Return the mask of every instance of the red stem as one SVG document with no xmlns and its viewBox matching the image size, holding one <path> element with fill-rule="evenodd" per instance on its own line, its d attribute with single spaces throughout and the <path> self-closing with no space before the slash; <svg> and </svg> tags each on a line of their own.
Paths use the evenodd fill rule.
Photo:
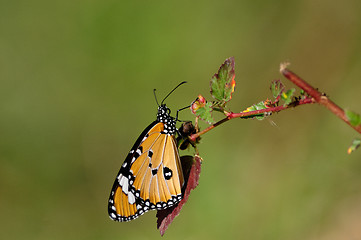
<svg viewBox="0 0 361 240">
<path fill-rule="evenodd" d="M 305 98 L 295 102 L 295 105 L 280 106 L 272 107 L 264 109 L 253 111 L 244 112 L 238 113 L 233 113 L 231 112 L 227 114 L 227 117 L 215 123 L 203 130 L 195 134 L 193 134 L 189 137 L 191 141 L 194 141 L 200 136 L 214 128 L 223 123 L 231 119 L 236 118 L 243 118 L 260 115 L 261 114 L 272 113 L 277 112 L 301 105 L 314 103 L 314 99 L 312 98 Z"/>
<path fill-rule="evenodd" d="M 326 96 L 310 85 L 301 78 L 294 73 L 283 66 L 281 64 L 281 72 L 285 77 L 291 81 L 296 85 L 302 89 L 312 97 L 314 98 L 316 102 L 324 106 L 354 129 L 361 134 L 361 125 L 353 126 L 348 119 L 343 109 L 341 108 Z"/>
</svg>

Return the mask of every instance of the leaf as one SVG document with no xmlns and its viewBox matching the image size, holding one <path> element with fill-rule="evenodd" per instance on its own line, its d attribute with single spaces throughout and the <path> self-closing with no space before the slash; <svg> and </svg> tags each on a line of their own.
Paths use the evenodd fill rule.
<svg viewBox="0 0 361 240">
<path fill-rule="evenodd" d="M 223 104 L 231 100 L 235 87 L 235 79 L 234 81 L 235 75 L 234 67 L 235 65 L 234 59 L 235 58 L 231 57 L 225 60 L 225 61 L 220 67 L 218 71 L 212 78 L 210 82 L 211 88 L 211 93 L 212 97 Z"/>
<path fill-rule="evenodd" d="M 190 108 L 191 108 L 192 113 L 199 117 L 201 119 L 209 123 L 213 123 L 214 121 L 212 114 L 213 108 L 212 109 L 212 104 L 211 102 L 207 102 L 203 96 L 201 95 L 199 95 L 195 101 L 192 104 Z"/>
<path fill-rule="evenodd" d="M 349 155 L 350 154 L 356 150 L 361 144 L 361 140 L 356 138 L 356 139 L 353 140 L 351 145 L 348 149 L 347 151 Z"/>
<path fill-rule="evenodd" d="M 271 85 L 271 89 L 273 96 L 276 100 L 277 103 L 279 99 L 281 94 L 282 94 L 285 88 L 285 87 L 281 81 L 279 80 L 274 80 L 276 81 L 272 81 Z"/>
<path fill-rule="evenodd" d="M 198 95 L 197 99 L 191 104 L 191 107 L 190 107 L 193 114 L 196 114 L 197 110 L 200 108 L 206 107 L 205 106 L 207 102 L 205 98 L 201 95 Z"/>
<path fill-rule="evenodd" d="M 283 106 L 285 106 L 289 105 L 292 101 L 292 97 L 295 91 L 295 90 L 293 87 L 291 90 L 290 88 L 287 92 L 283 92 L 281 95 L 282 100 L 284 100 L 284 102 L 285 102 Z"/>
<path fill-rule="evenodd" d="M 268 108 L 268 106 L 269 100 L 265 100 L 267 101 L 262 101 L 249 107 L 245 110 L 242 112 L 248 112 L 260 110 Z M 253 118 L 254 117 L 259 120 L 262 120 L 268 115 L 264 113 L 260 113 L 262 114 L 251 116 L 249 117 Z"/>
<path fill-rule="evenodd" d="M 173 221 L 175 217 L 179 215 L 181 210 L 183 206 L 187 201 L 189 197 L 191 190 L 195 189 L 198 185 L 201 169 L 201 165 L 202 159 L 197 154 L 194 158 L 191 156 L 182 156 L 181 159 L 182 167 L 184 175 L 185 182 L 183 195 L 183 199 L 179 203 L 172 207 L 162 210 L 158 210 L 156 215 L 157 219 L 157 227 L 160 231 L 161 236 L 163 236 L 168 227 Z"/>
<path fill-rule="evenodd" d="M 215 121 L 214 120 L 212 114 L 213 109 L 212 108 L 212 104 L 211 102 L 207 102 L 205 106 L 203 108 L 199 108 L 196 113 L 196 115 L 200 117 L 203 120 L 211 124 Z"/>
<path fill-rule="evenodd" d="M 361 124 L 361 119 L 360 115 L 350 110 L 346 110 L 345 113 L 346 116 L 352 126 L 357 126 Z"/>
</svg>

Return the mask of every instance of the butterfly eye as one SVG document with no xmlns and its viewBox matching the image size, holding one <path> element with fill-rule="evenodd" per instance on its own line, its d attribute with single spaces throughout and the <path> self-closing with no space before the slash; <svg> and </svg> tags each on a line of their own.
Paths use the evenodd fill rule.
<svg viewBox="0 0 361 240">
<path fill-rule="evenodd" d="M 167 114 L 170 114 L 171 112 L 171 111 L 168 107 L 167 109 Z"/>
</svg>

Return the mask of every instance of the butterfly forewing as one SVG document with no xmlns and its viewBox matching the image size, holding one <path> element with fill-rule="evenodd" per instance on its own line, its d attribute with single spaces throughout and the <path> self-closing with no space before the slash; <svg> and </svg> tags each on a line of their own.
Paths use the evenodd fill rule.
<svg viewBox="0 0 361 240">
<path fill-rule="evenodd" d="M 167 107 L 161 105 L 158 110 L 157 120 L 147 127 L 140 136 L 134 145 L 123 164 L 114 183 L 109 200 L 108 212 L 111 219 L 118 221 L 129 221 L 134 219 L 146 212 L 152 209 L 164 209 L 169 207 L 180 201 L 182 197 L 181 191 L 184 181 L 177 148 L 174 136 L 175 120 L 168 115 Z"/>
</svg>

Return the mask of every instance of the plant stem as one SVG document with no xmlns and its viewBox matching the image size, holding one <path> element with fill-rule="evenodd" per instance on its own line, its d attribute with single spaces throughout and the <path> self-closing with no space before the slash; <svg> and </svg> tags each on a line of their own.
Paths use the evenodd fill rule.
<svg viewBox="0 0 361 240">
<path fill-rule="evenodd" d="M 190 136 L 189 137 L 191 141 L 195 141 L 198 137 L 204 134 L 214 128 L 224 123 L 225 122 L 234 118 L 248 118 L 254 116 L 256 116 L 262 114 L 267 114 L 277 112 L 284 110 L 301 105 L 314 103 L 314 99 L 309 97 L 308 98 L 302 99 L 291 104 L 286 106 L 280 106 L 272 107 L 264 109 L 253 111 L 244 112 L 236 113 L 228 112 L 227 117 L 215 123 L 203 130 Z"/>
<path fill-rule="evenodd" d="M 302 89 L 309 95 L 318 103 L 324 106 L 354 129 L 361 134 L 361 125 L 353 126 L 348 119 L 345 114 L 344 110 L 332 101 L 326 96 L 314 88 L 301 78 L 291 71 L 286 68 L 286 65 L 281 65 L 281 67 L 280 72 L 288 79 L 296 85 Z"/>
</svg>

